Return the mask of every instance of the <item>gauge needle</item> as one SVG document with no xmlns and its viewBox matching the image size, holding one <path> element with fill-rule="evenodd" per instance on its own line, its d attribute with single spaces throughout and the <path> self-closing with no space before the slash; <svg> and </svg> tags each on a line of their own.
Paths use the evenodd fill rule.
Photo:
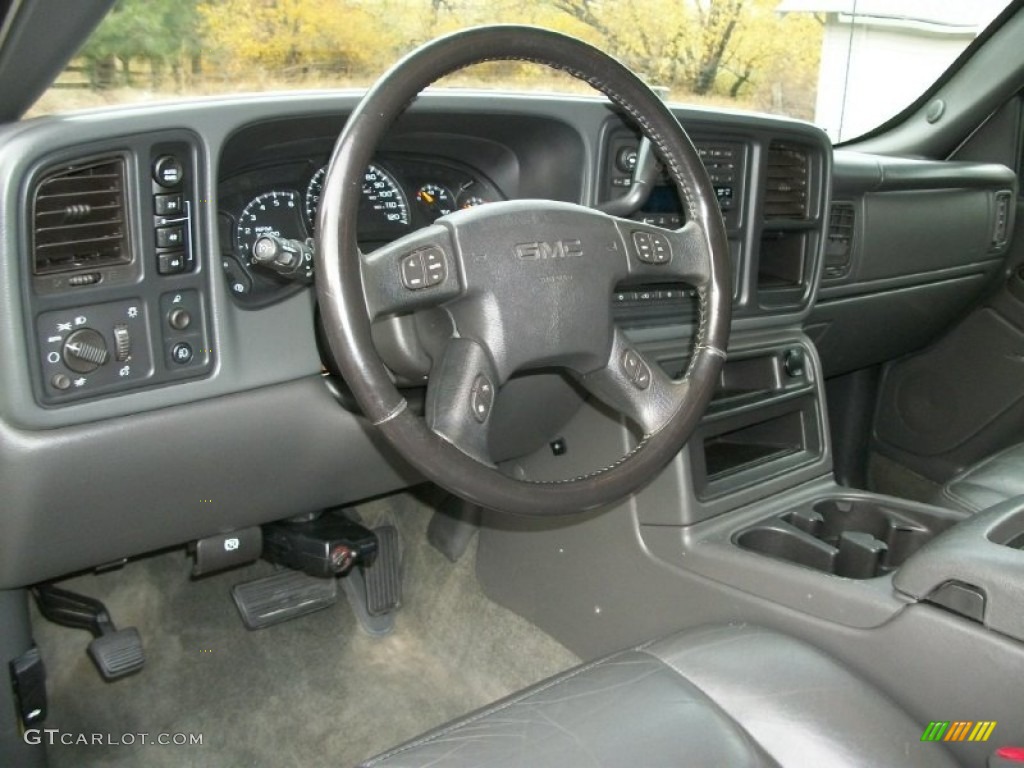
<svg viewBox="0 0 1024 768">
<path fill-rule="evenodd" d="M 435 200 L 433 196 L 426 192 L 422 190 L 418 194 L 421 199 L 428 204 L 433 204 Z"/>
</svg>

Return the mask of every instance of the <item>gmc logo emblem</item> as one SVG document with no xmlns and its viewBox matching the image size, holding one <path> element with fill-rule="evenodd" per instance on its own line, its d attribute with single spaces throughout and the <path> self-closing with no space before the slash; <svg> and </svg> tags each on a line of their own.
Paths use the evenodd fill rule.
<svg viewBox="0 0 1024 768">
<path fill-rule="evenodd" d="M 538 241 L 515 244 L 513 248 L 516 257 L 521 260 L 537 260 L 556 259 L 583 256 L 582 242 L 578 239 L 567 239 L 549 242 L 543 241 Z"/>
</svg>

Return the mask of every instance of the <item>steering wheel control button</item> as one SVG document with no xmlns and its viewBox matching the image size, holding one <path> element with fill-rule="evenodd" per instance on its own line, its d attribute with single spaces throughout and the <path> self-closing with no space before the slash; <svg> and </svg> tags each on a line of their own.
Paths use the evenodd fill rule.
<svg viewBox="0 0 1024 768">
<path fill-rule="evenodd" d="M 633 349 L 628 349 L 623 353 L 622 360 L 622 369 L 628 381 L 641 390 L 647 389 L 650 385 L 651 381 L 651 372 L 647 365 L 639 355 Z"/>
<path fill-rule="evenodd" d="M 179 331 L 185 331 L 191 324 L 192 319 L 190 314 L 184 307 L 175 307 L 168 313 L 168 323 L 172 329 Z"/>
<path fill-rule="evenodd" d="M 401 275 L 403 285 L 409 290 L 419 290 L 426 287 L 426 277 L 422 254 L 421 252 L 416 252 L 403 257 L 401 261 Z"/>
<path fill-rule="evenodd" d="M 486 421 L 492 409 L 494 401 L 494 388 L 491 383 L 484 375 L 480 374 L 475 378 L 471 391 L 470 404 L 473 415 L 477 422 L 482 423 Z"/>
<path fill-rule="evenodd" d="M 651 372 L 647 365 L 641 360 L 636 375 L 632 382 L 639 390 L 645 390 L 650 386 L 651 380 Z"/>
<path fill-rule="evenodd" d="M 184 173 L 182 165 L 178 159 L 172 155 L 164 155 L 156 159 L 153 168 L 153 177 L 157 184 L 162 187 L 169 188 L 175 187 L 181 183 Z"/>
<path fill-rule="evenodd" d="M 633 241 L 639 261 L 650 264 L 667 264 L 671 258 L 671 249 L 668 239 L 664 235 L 643 231 L 633 231 Z"/>
<path fill-rule="evenodd" d="M 426 284 L 428 287 L 440 284 L 446 279 L 446 270 L 444 254 L 439 247 L 434 246 L 428 248 L 421 252 L 425 274 Z"/>
<path fill-rule="evenodd" d="M 414 252 L 403 257 L 400 263 L 402 282 L 405 288 L 409 290 L 418 290 L 439 285 L 445 281 L 447 276 L 447 270 L 445 256 L 443 250 L 436 246 L 430 246 Z"/>
<path fill-rule="evenodd" d="M 77 373 L 89 373 L 106 363 L 109 358 L 109 353 L 103 336 L 98 332 L 90 328 L 83 328 L 70 334 L 65 341 L 63 352 L 63 360 L 66 367 Z"/>
<path fill-rule="evenodd" d="M 628 380 L 633 381 L 635 380 L 641 361 L 637 353 L 628 348 L 623 354 L 622 363 L 622 368 Z"/>
<path fill-rule="evenodd" d="M 193 360 L 193 350 L 190 344 L 186 342 L 179 342 L 173 346 L 171 354 L 173 361 L 181 366 L 189 363 Z"/>
</svg>

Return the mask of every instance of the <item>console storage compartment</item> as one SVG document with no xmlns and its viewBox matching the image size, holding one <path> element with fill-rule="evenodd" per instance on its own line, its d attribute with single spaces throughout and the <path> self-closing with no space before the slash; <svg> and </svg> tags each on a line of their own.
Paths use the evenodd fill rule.
<svg viewBox="0 0 1024 768">
<path fill-rule="evenodd" d="M 1024 500 L 1017 496 L 974 515 L 937 538 L 908 560 L 892 579 L 895 589 L 907 597 L 932 603 L 980 623 L 997 632 L 1020 641 L 1024 640 Z"/>
<path fill-rule="evenodd" d="M 867 579 L 891 573 L 933 537 L 950 527 L 960 519 L 960 515 L 936 508 L 926 509 L 901 505 L 898 499 L 880 500 L 836 496 L 814 500 L 757 523 L 739 532 L 734 539 L 739 547 L 846 578 Z"/>
</svg>

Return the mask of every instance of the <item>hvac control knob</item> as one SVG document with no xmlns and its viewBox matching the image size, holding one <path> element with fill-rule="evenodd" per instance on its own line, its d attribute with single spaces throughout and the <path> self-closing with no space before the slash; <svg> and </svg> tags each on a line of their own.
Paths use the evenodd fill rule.
<svg viewBox="0 0 1024 768">
<path fill-rule="evenodd" d="M 66 367 L 77 373 L 89 373 L 105 363 L 109 358 L 109 353 L 104 337 L 98 332 L 89 328 L 82 328 L 73 332 L 66 338 L 63 348 L 63 360 Z"/>
</svg>

